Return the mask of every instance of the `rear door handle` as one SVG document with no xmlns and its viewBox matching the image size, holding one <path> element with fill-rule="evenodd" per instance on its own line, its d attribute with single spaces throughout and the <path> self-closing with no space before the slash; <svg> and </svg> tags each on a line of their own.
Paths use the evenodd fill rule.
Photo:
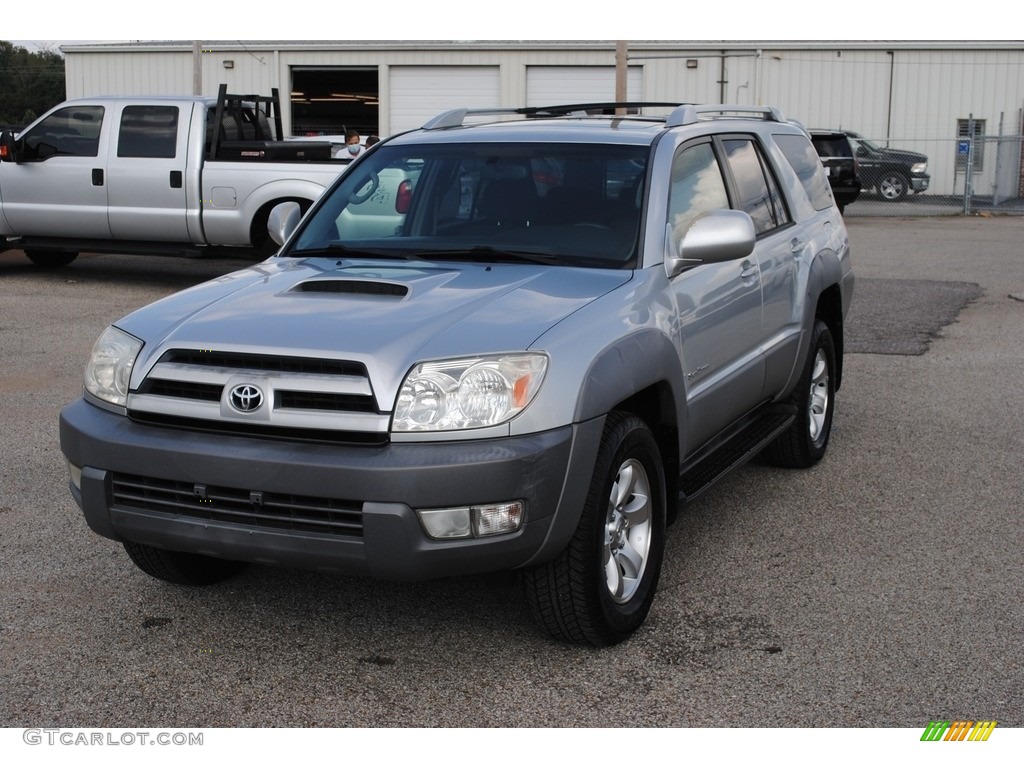
<svg viewBox="0 0 1024 768">
<path fill-rule="evenodd" d="M 92 182 L 93 186 L 104 186 L 104 172 L 102 168 L 92 169 Z"/>
<path fill-rule="evenodd" d="M 169 177 L 170 187 L 176 189 L 182 188 L 183 182 L 182 172 L 177 170 L 172 170 Z"/>
</svg>

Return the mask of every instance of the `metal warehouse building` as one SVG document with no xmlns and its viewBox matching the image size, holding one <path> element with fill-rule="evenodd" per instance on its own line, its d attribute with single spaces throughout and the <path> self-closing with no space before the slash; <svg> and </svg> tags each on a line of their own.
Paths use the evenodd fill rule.
<svg viewBox="0 0 1024 768">
<path fill-rule="evenodd" d="M 934 195 L 953 195 L 979 190 L 1003 200 L 1022 197 L 1020 137 L 1024 128 L 1024 42 L 705 42 L 629 41 L 626 59 L 629 100 L 769 104 L 810 127 L 847 128 L 880 143 L 928 154 Z M 558 42 L 332 41 L 183 41 L 64 46 L 68 97 L 134 94 L 216 94 L 221 82 L 233 93 L 269 94 L 272 88 L 280 90 L 285 128 L 295 136 L 342 133 L 347 127 L 384 136 L 415 127 L 450 107 L 491 108 L 613 100 L 615 89 L 615 41 Z"/>
</svg>

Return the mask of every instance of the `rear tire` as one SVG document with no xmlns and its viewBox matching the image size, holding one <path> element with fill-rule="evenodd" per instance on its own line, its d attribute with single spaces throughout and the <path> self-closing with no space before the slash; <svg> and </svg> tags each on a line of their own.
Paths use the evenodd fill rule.
<svg viewBox="0 0 1024 768">
<path fill-rule="evenodd" d="M 801 377 L 788 402 L 797 409 L 797 417 L 788 430 L 777 438 L 764 452 L 763 457 L 767 462 L 779 466 L 793 468 L 807 468 L 817 463 L 825 454 L 830 436 L 835 400 L 836 362 L 834 342 L 828 326 L 822 320 L 816 320 L 812 330 L 811 340 Z"/>
<path fill-rule="evenodd" d="M 77 252 L 47 251 L 28 250 L 24 254 L 37 266 L 46 269 L 58 268 L 68 265 L 74 261 L 78 255 Z"/>
<path fill-rule="evenodd" d="M 663 558 L 666 510 L 664 470 L 657 443 L 647 425 L 632 414 L 613 412 L 608 416 L 586 502 L 576 532 L 566 548 L 553 560 L 524 573 L 523 584 L 534 619 L 555 639 L 582 645 L 605 646 L 624 641 L 643 624 L 652 605 Z"/>
<path fill-rule="evenodd" d="M 166 550 L 133 542 L 124 542 L 123 546 L 134 564 L 150 576 L 168 582 L 181 585 L 198 586 L 217 583 L 237 574 L 246 567 L 245 563 L 209 557 L 202 555 Z"/>
</svg>

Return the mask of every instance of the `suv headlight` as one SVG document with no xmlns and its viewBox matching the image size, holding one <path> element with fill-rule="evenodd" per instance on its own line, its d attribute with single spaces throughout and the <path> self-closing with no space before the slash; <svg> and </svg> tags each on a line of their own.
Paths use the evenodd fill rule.
<svg viewBox="0 0 1024 768">
<path fill-rule="evenodd" d="M 457 430 L 493 426 L 506 422 L 526 408 L 538 392 L 546 372 L 547 357 L 542 354 L 497 355 L 417 364 L 408 374 L 399 392 L 393 418 L 392 430 L 397 432 Z"/>
<path fill-rule="evenodd" d="M 110 325 L 102 334 L 93 347 L 85 372 L 85 389 L 96 398 L 118 406 L 125 406 L 132 369 L 136 359 L 143 345 L 142 341 Z"/>
<path fill-rule="evenodd" d="M 922 174 L 926 172 L 927 168 L 927 162 L 921 162 L 911 165 L 911 172 L 915 174 Z"/>
</svg>

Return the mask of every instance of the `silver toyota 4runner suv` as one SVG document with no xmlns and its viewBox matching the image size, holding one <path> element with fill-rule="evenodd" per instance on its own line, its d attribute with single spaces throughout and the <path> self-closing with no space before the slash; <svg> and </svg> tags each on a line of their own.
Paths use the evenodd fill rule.
<svg viewBox="0 0 1024 768">
<path fill-rule="evenodd" d="M 301 220 L 294 204 L 278 206 L 270 224 L 282 250 L 263 263 L 178 293 L 116 320 L 97 341 L 86 369 L 84 396 L 61 411 L 60 442 L 71 471 L 70 489 L 93 531 L 120 542 L 142 571 L 170 582 L 201 585 L 229 577 L 247 561 L 405 581 L 516 568 L 536 619 L 553 637 L 601 646 L 624 640 L 643 623 L 651 607 L 665 550 L 666 528 L 678 511 L 726 473 L 758 454 L 781 466 L 810 467 L 825 455 L 842 370 L 843 326 L 853 287 L 847 232 L 808 134 L 771 107 L 661 105 L 630 115 L 593 114 L 595 105 L 442 114 L 417 130 L 383 141 L 356 161 Z"/>
</svg>

